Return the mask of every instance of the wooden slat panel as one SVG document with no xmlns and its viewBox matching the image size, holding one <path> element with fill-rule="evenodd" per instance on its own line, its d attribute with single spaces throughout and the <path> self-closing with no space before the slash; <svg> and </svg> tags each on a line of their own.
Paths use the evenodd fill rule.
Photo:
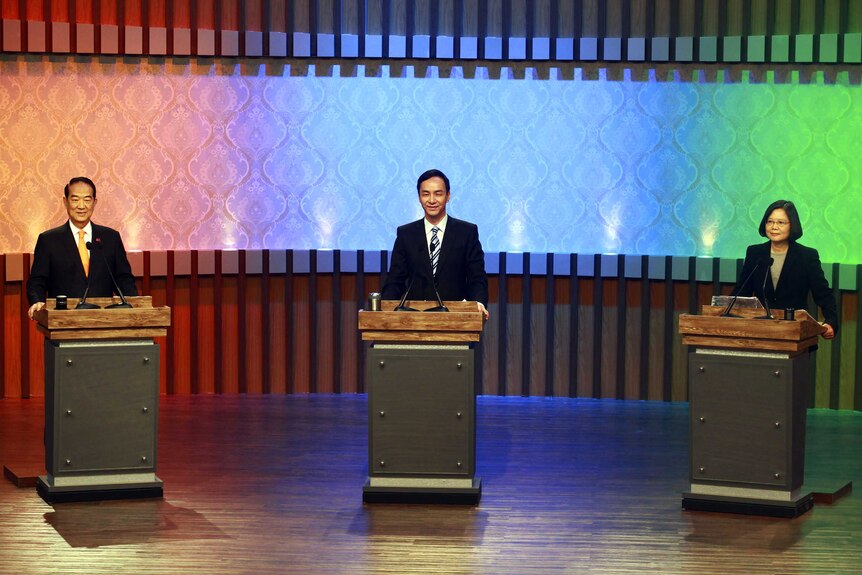
<svg viewBox="0 0 862 575">
<path fill-rule="evenodd" d="M 74 0 L 74 10 L 75 22 L 79 24 L 92 24 L 96 23 L 94 19 L 94 0 Z"/>
<path fill-rule="evenodd" d="M 453 37 L 457 37 L 457 25 L 456 25 L 458 14 L 457 8 L 459 3 L 455 0 L 437 0 L 436 4 L 437 8 L 436 27 L 436 34 L 442 36 Z"/>
<path fill-rule="evenodd" d="M 407 0 L 388 0 L 388 20 L 387 24 L 389 35 L 407 36 L 409 32 L 408 27 L 408 14 L 412 3 Z"/>
<path fill-rule="evenodd" d="M 497 395 L 506 395 L 507 390 L 508 348 L 509 288 L 507 274 L 507 263 L 506 254 L 501 252 L 499 256 L 499 267 L 497 300 L 499 304 L 499 309 L 497 313 L 497 347 L 496 354 L 498 359 L 497 366 Z"/>
<path fill-rule="evenodd" d="M 143 0 L 123 0 L 122 9 L 123 17 L 121 22 L 117 22 L 127 26 L 132 26 L 141 27 L 144 25 L 143 14 Z"/>
<path fill-rule="evenodd" d="M 607 0 L 605 3 L 606 14 L 605 21 L 605 31 L 604 36 L 610 38 L 621 38 L 626 37 L 628 33 L 627 27 L 629 16 L 629 0 Z"/>
<path fill-rule="evenodd" d="M 650 0 L 629 0 L 629 36 L 633 38 L 647 38 L 651 37 L 652 19 L 650 18 L 651 12 Z"/>
<path fill-rule="evenodd" d="M 3 322 L 3 326 L 0 330 L 0 399 L 13 396 L 7 394 L 6 353 L 6 340 L 7 342 L 6 327 L 7 323 L 6 319 L 6 294 L 7 290 L 6 273 L 6 254 L 0 252 L 0 279 L 2 279 L 2 286 L 0 286 L 0 318 Z"/>
<path fill-rule="evenodd" d="M 600 37 L 602 27 L 602 23 L 600 17 L 600 10 L 602 2 L 599 0 L 582 0 L 581 4 L 582 8 L 581 15 L 581 26 L 580 28 L 581 36 L 591 38 L 596 38 Z"/>
<path fill-rule="evenodd" d="M 365 10 L 366 26 L 365 33 L 373 35 L 383 35 L 386 28 L 384 14 L 388 0 L 365 0 Z"/>
<path fill-rule="evenodd" d="M 479 393 L 619 397 L 627 399 L 682 400 L 687 399 L 686 350 L 677 329 L 677 317 L 708 301 L 712 293 L 728 293 L 733 286 L 715 282 L 721 261 L 706 263 L 713 273 L 694 282 L 695 274 L 703 275 L 695 259 L 685 259 L 684 280 L 646 279 L 650 257 L 641 256 L 641 278 L 623 273 L 627 258 L 587 257 L 594 267 L 589 276 L 577 278 L 578 256 L 569 255 L 570 274 L 560 276 L 551 255 L 501 256 L 499 274 L 490 277 L 492 321 L 485 326 L 477 358 L 482 366 L 477 384 Z M 172 302 L 173 322 L 168 337 L 157 339 L 163 348 L 161 389 L 171 393 L 233 393 L 244 387 L 249 393 L 310 391 L 312 364 L 317 363 L 314 388 L 322 392 L 351 392 L 364 390 L 362 357 L 365 348 L 355 327 L 368 290 L 380 290 L 381 273 L 344 274 L 341 252 L 321 272 L 297 274 L 267 271 L 267 263 L 244 269 L 235 252 L 223 269 L 224 254 L 145 252 L 140 287 L 162 305 Z M 2 369 L 6 396 L 42 395 L 42 337 L 25 317 L 22 287 L 27 278 L 23 270 L 9 274 L 8 253 L 0 261 L 6 268 L 2 314 L 4 318 Z M 818 407 L 853 408 L 860 393 L 856 338 L 859 301 L 857 280 L 853 291 L 836 290 L 843 321 L 841 338 L 832 343 L 821 339 L 812 398 Z M 832 285 L 840 285 L 842 267 L 835 265 L 829 275 Z M 674 258 L 664 258 L 666 277 L 673 271 Z M 287 268 L 293 270 L 292 252 L 284 253 Z M 357 254 L 358 269 L 365 270 L 364 253 Z M 15 268 L 30 267 L 18 253 Z M 506 272 L 506 262 L 518 268 L 515 275 Z M 542 256 L 544 269 L 533 260 Z M 327 360 L 334 353 L 341 361 Z M 202 267 L 214 275 L 201 274 Z"/>
<path fill-rule="evenodd" d="M 673 26 L 675 18 L 675 14 L 672 0 L 655 0 L 654 23 L 654 35 L 660 37 L 673 37 L 676 32 Z"/>
</svg>

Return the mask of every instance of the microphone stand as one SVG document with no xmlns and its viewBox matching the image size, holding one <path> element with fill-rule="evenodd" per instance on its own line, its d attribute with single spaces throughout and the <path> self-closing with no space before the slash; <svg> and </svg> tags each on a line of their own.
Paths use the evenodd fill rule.
<svg viewBox="0 0 862 575">
<path fill-rule="evenodd" d="M 415 279 L 415 274 L 411 278 L 407 288 L 400 301 L 399 300 L 399 305 L 392 311 L 419 311 L 415 309 L 404 305 L 406 301 Z"/>
<path fill-rule="evenodd" d="M 739 290 L 737 292 L 732 298 L 721 315 L 721 317 L 742 317 L 730 313 L 736 302 L 739 294 L 751 279 L 754 274 L 763 262 L 763 260 L 759 260 L 752 270 L 740 286 Z"/>
<path fill-rule="evenodd" d="M 115 303 L 106 306 L 105 309 L 130 308 L 134 307 L 128 303 L 117 283 L 102 249 L 101 238 L 96 238 L 95 241 L 97 249 L 101 256 L 105 265 L 107 271 L 115 289 L 122 303 Z M 88 249 L 92 249 L 92 243 L 88 242 L 86 245 Z"/>
<path fill-rule="evenodd" d="M 100 306 L 86 301 L 90 287 L 91 283 L 91 277 L 88 272 L 87 277 L 87 284 L 84 292 L 80 300 L 74 309 L 100 309 Z M 86 242 L 86 247 L 89 251 L 91 248 L 90 242 Z"/>
<path fill-rule="evenodd" d="M 763 303 L 765 310 L 765 315 L 754 319 L 775 319 L 772 313 L 768 304 L 768 300 L 765 289 L 766 289 L 766 284 L 770 273 L 771 267 L 774 261 L 773 258 L 769 258 L 767 264 L 768 264 L 764 276 L 762 287 Z"/>
<path fill-rule="evenodd" d="M 449 312 L 449 310 L 443 303 L 440 295 L 436 285 L 436 278 L 433 278 L 432 286 L 433 286 L 438 306 L 424 310 L 426 312 Z"/>
</svg>

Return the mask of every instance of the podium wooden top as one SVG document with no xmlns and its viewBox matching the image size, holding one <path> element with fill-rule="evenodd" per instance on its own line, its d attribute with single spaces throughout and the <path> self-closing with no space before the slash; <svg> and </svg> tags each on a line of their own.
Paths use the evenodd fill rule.
<svg viewBox="0 0 862 575">
<path fill-rule="evenodd" d="M 126 298 L 133 308 L 123 308 L 103 309 L 108 305 L 120 302 L 119 298 L 87 298 L 88 302 L 101 306 L 101 309 L 73 309 L 79 300 L 69 297 L 67 310 L 56 310 L 54 300 L 49 300 L 44 308 L 35 313 L 34 317 L 37 323 L 37 328 L 47 339 L 55 341 L 69 341 L 103 339 L 138 339 L 165 336 L 171 320 L 171 312 L 169 307 L 152 307 L 152 296 L 135 296 Z"/>
<path fill-rule="evenodd" d="M 683 344 L 701 347 L 773 352 L 781 352 L 796 355 L 817 344 L 817 336 L 824 331 L 824 327 L 804 310 L 796 310 L 794 320 L 790 321 L 779 319 L 754 319 L 764 315 L 765 309 L 735 309 L 731 312 L 742 317 L 721 317 L 724 308 L 720 306 L 703 306 L 701 315 L 682 314 L 679 319 L 679 328 Z"/>
<path fill-rule="evenodd" d="M 386 342 L 406 342 L 457 343 L 478 342 L 484 326 L 483 316 L 476 302 L 452 301 L 443 302 L 450 312 L 427 312 L 421 311 L 438 306 L 436 301 L 405 301 L 405 306 L 420 310 L 415 312 L 403 311 L 393 311 L 399 302 L 386 300 L 381 302 L 381 311 L 376 312 L 361 310 L 358 315 L 358 327 L 362 335 L 362 339 Z"/>
</svg>

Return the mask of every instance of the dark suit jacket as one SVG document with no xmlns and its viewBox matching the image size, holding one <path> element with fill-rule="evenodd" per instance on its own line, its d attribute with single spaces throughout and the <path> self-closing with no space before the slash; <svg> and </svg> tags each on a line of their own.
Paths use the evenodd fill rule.
<svg viewBox="0 0 862 575">
<path fill-rule="evenodd" d="M 59 294 L 77 298 L 81 297 L 86 289 L 88 280 L 78 253 L 77 239 L 73 236 L 68 221 L 61 226 L 39 234 L 34 252 L 34 259 L 27 285 L 27 295 L 30 305 Z M 114 287 L 106 267 L 106 261 L 124 295 L 137 295 L 134 277 L 119 233 L 111 228 L 92 223 L 92 247 L 90 257 L 90 285 L 88 297 L 108 297 L 114 294 Z"/>
<path fill-rule="evenodd" d="M 809 291 L 822 311 L 825 320 L 837 333 L 839 325 L 836 301 L 824 275 L 817 250 L 794 242 L 790 243 L 777 286 L 773 285 L 771 274 L 767 272 L 766 263 L 762 264 L 745 286 L 741 285 L 758 263 L 770 259 L 770 242 L 748 246 L 737 286 L 740 295 L 755 295 L 764 301 L 763 285 L 766 278 L 765 300 L 772 310 L 782 310 L 787 308 L 802 309 L 807 308 Z"/>
<path fill-rule="evenodd" d="M 467 300 L 480 302 L 487 306 L 488 300 L 488 285 L 484 267 L 484 255 L 479 238 L 477 225 L 449 216 L 443 238 L 438 264 L 436 283 L 441 299 L 453 301 Z M 401 299 L 413 277 L 408 300 L 436 300 L 432 270 L 423 219 L 398 227 L 388 275 L 381 294 L 382 299 Z"/>
</svg>

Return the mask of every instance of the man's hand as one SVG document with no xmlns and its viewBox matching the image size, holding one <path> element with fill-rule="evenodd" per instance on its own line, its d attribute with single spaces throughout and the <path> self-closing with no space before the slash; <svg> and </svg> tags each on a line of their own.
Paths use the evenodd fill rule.
<svg viewBox="0 0 862 575">
<path fill-rule="evenodd" d="M 45 302 L 37 302 L 30 306 L 28 311 L 28 315 L 31 320 L 34 320 L 34 314 L 45 307 Z"/>
<path fill-rule="evenodd" d="M 822 325 L 824 330 L 821 334 L 824 339 L 831 339 L 835 337 L 834 328 L 829 324 L 824 322 Z"/>
<path fill-rule="evenodd" d="M 483 314 L 483 317 L 486 322 L 489 318 L 489 313 L 485 306 L 480 302 L 477 302 L 478 308 Z"/>
</svg>

